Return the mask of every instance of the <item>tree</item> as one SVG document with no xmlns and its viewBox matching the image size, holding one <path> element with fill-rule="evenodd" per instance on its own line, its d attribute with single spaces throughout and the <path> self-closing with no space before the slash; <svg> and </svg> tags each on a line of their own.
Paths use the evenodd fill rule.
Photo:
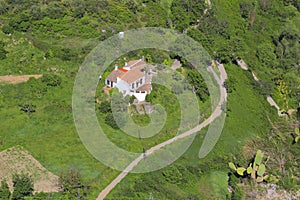
<svg viewBox="0 0 300 200">
<path fill-rule="evenodd" d="M 241 16 L 246 19 L 250 16 L 249 15 L 251 8 L 251 4 L 248 2 L 241 2 L 240 4 L 240 8 Z"/>
<path fill-rule="evenodd" d="M 276 56 L 278 59 L 281 67 L 285 69 L 290 69 L 296 67 L 298 67 L 298 62 L 300 58 L 299 54 L 299 50 L 298 43 L 300 37 L 298 32 L 295 27 L 289 26 L 287 26 L 284 31 L 281 32 L 279 36 L 273 39 L 273 43 L 274 43 L 276 47 L 275 52 Z"/>
<path fill-rule="evenodd" d="M 62 192 L 72 195 L 74 197 L 78 196 L 77 195 L 77 188 L 82 187 L 83 187 L 82 178 L 80 173 L 77 169 L 73 168 L 71 168 L 71 169 L 63 171 L 61 173 L 59 177 L 58 184 L 59 187 Z"/>
<path fill-rule="evenodd" d="M 9 200 L 11 195 L 7 182 L 3 180 L 1 183 L 0 192 L 0 200 Z"/>
<path fill-rule="evenodd" d="M 150 54 L 147 54 L 145 58 L 146 60 L 146 62 L 151 63 L 152 63 L 152 58 Z"/>
<path fill-rule="evenodd" d="M 225 79 L 224 86 L 226 89 L 227 93 L 231 93 L 236 90 L 235 81 L 234 79 L 228 78 L 226 81 Z"/>
<path fill-rule="evenodd" d="M 100 112 L 104 113 L 108 113 L 112 111 L 111 108 L 111 103 L 108 101 L 105 101 L 101 102 L 101 103 L 99 108 Z"/>
<path fill-rule="evenodd" d="M 29 13 L 32 19 L 35 20 L 39 20 L 43 18 L 44 17 L 44 13 L 42 12 L 41 7 L 40 7 L 36 5 L 35 5 L 31 7 L 29 11 Z"/>
<path fill-rule="evenodd" d="M 4 0 L 0 0 L 0 13 L 1 15 L 7 13 L 8 9 L 8 5 L 7 4 Z"/>
<path fill-rule="evenodd" d="M 273 68 L 278 66 L 278 63 L 276 58 L 276 54 L 274 53 L 274 49 L 273 45 L 272 45 L 268 43 L 264 43 L 264 44 L 259 45 L 257 49 L 256 55 L 258 58 L 261 64 L 268 67 L 272 67 Z"/>
<path fill-rule="evenodd" d="M 14 174 L 13 177 L 13 186 L 14 190 L 12 195 L 12 199 L 15 200 L 19 200 L 24 199 L 24 197 L 30 196 L 33 194 L 34 188 L 33 182 L 30 176 L 29 176 L 25 174 Z"/>
<path fill-rule="evenodd" d="M 105 123 L 115 129 L 118 129 L 119 128 L 116 122 L 112 113 L 108 113 L 105 119 Z"/>
<path fill-rule="evenodd" d="M 46 8 L 45 12 L 46 16 L 47 16 L 52 19 L 55 19 L 62 18 L 66 15 L 65 10 L 61 3 L 56 2 L 52 1 L 54 2 L 50 2 L 48 6 Z"/>
<path fill-rule="evenodd" d="M 200 74 L 197 70 L 188 70 L 187 73 L 187 79 L 188 83 L 192 85 L 194 89 L 193 89 L 194 91 L 200 99 L 202 102 L 206 101 L 209 96 L 209 92 L 205 82 L 201 75 Z"/>
<path fill-rule="evenodd" d="M 14 32 L 13 26 L 12 28 L 10 25 L 6 24 L 2 26 L 2 29 L 3 33 L 8 34 L 10 34 Z"/>
</svg>

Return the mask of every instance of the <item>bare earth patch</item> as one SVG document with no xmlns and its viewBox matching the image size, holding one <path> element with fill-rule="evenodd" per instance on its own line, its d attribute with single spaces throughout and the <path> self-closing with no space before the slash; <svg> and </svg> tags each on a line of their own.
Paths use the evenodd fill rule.
<svg viewBox="0 0 300 200">
<path fill-rule="evenodd" d="M 35 192 L 58 192 L 58 188 L 57 186 L 58 180 L 58 176 L 57 176 L 50 172 L 45 168 L 34 158 L 30 154 L 30 153 L 19 146 L 17 146 L 0 152 L 0 181 L 4 179 L 7 181 L 11 191 L 12 191 L 12 175 L 17 172 L 18 174 L 23 173 L 30 175 L 32 177 L 34 184 L 34 188 Z"/>
<path fill-rule="evenodd" d="M 33 78 L 37 79 L 42 77 L 44 75 L 38 74 L 40 75 L 24 75 L 16 76 L 10 75 L 4 76 L 0 76 L 0 83 L 16 84 L 26 82 L 31 78 Z"/>
<path fill-rule="evenodd" d="M 295 192 L 280 189 L 274 184 L 262 184 L 258 185 L 254 185 L 254 187 L 248 186 L 244 187 L 244 198 L 242 199 L 250 199 L 269 200 L 299 200 L 300 196 L 300 190 L 299 190 Z"/>
</svg>

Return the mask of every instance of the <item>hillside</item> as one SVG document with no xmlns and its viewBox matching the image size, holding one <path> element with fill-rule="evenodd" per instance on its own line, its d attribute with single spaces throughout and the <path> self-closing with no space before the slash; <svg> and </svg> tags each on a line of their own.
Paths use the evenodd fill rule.
<svg viewBox="0 0 300 200">
<path fill-rule="evenodd" d="M 208 2 L 203 0 L 117 0 L 63 0 L 0 0 L 0 152 L 4 151 L 18 145 L 23 147 L 44 167 L 56 177 L 62 177 L 73 169 L 80 174 L 80 181 L 70 183 L 70 187 L 56 192 L 46 195 L 48 199 L 77 199 L 78 183 L 84 199 L 95 199 L 99 194 L 120 172 L 101 163 L 85 147 L 77 132 L 73 117 L 72 98 L 74 82 L 78 71 L 88 55 L 98 44 L 121 32 L 141 27 L 159 27 L 171 29 L 190 37 L 202 45 L 214 61 L 224 64 L 228 77 L 224 85 L 228 93 L 225 124 L 217 144 L 207 157 L 200 159 L 198 154 L 206 133 L 207 129 L 198 132 L 192 145 L 177 161 L 163 169 L 143 174 L 129 174 L 108 195 L 108 199 L 197 199 L 267 199 L 266 194 L 274 183 L 279 193 L 284 193 L 299 198 L 300 173 L 299 144 L 296 140 L 299 129 L 300 109 L 300 5 L 298 0 L 231 0 L 212 0 Z M 109 139 L 120 148 L 133 152 L 140 153 L 175 136 L 179 127 L 181 110 L 175 93 L 191 89 L 196 94 L 202 119 L 210 117 L 210 95 L 203 79 L 186 59 L 170 52 L 154 49 L 138 49 L 116 59 L 104 73 L 96 91 L 95 106 L 98 121 Z M 172 65 L 175 59 L 179 59 L 183 67 L 175 71 L 194 87 L 177 86 L 169 90 L 164 86 L 153 86 L 156 90 L 147 98 L 151 103 L 163 105 L 167 114 L 165 125 L 158 135 L 143 139 L 131 136 L 116 127 L 111 114 L 110 101 L 111 97 L 101 90 L 105 85 L 105 78 L 116 65 L 125 66 L 124 57 L 130 60 L 140 59 L 143 55 L 148 64 L 156 65 L 161 70 Z M 253 160 L 258 149 L 264 151 L 265 174 L 275 178 L 258 183 L 245 173 L 241 176 L 229 168 L 228 163 L 232 162 L 239 167 L 248 166 Z M 148 115 L 140 115 L 135 106 L 129 107 L 125 104 L 136 123 L 145 127 L 151 120 Z M 268 104 L 265 96 L 271 96 L 280 108 L 280 113 L 285 117 L 279 117 L 276 109 Z M 237 65 L 241 58 L 250 70 L 244 71 Z M 6 178 L 4 170 L 0 168 L 0 180 Z M 42 194 L 36 194 L 33 199 L 47 198 Z M 252 72 L 258 77 L 259 81 L 254 80 Z M 40 75 L 35 78 L 28 78 L 34 75 Z M 172 74 L 173 79 L 179 78 Z"/>
</svg>

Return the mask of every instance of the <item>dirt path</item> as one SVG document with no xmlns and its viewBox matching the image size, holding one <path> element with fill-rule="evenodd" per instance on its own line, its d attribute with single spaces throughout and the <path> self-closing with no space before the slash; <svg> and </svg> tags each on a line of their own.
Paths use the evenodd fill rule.
<svg viewBox="0 0 300 200">
<path fill-rule="evenodd" d="M 165 146 L 170 144 L 178 140 L 189 136 L 197 132 L 198 132 L 205 127 L 215 120 L 223 112 L 221 106 L 227 99 L 227 94 L 226 89 L 222 86 L 226 78 L 227 80 L 227 74 L 223 65 L 222 64 L 218 66 L 221 75 L 219 79 L 218 75 L 215 72 L 212 67 L 208 67 L 208 71 L 212 72 L 219 85 L 221 94 L 220 97 L 219 105 L 214 111 L 211 116 L 202 123 L 194 128 L 186 132 L 168 140 L 164 142 L 153 147 L 145 152 L 145 154 L 142 154 L 126 167 L 109 185 L 103 190 L 102 190 L 97 199 L 98 200 L 103 200 L 108 194 L 121 180 L 125 178 L 128 173 L 146 156 L 146 157 L 149 155 Z"/>
<path fill-rule="evenodd" d="M 24 75 L 16 76 L 12 75 L 0 76 L 0 83 L 16 84 L 26 82 L 31 78 L 33 78 L 37 79 L 42 77 L 43 75 L 41 74 L 37 74 L 39 75 Z"/>
<path fill-rule="evenodd" d="M 277 109 L 278 113 L 279 118 L 280 117 L 282 117 L 286 116 L 286 114 L 282 114 L 280 111 L 281 109 L 277 104 L 273 98 L 269 95 L 267 95 L 266 98 L 269 104 Z M 247 71 L 249 70 L 247 64 L 242 60 L 237 60 L 238 65 L 244 70 Z M 258 82 L 260 81 L 258 77 L 256 76 L 254 72 L 252 72 L 252 75 L 255 81 Z"/>
<path fill-rule="evenodd" d="M 242 60 L 237 60 L 237 64 L 244 70 L 247 71 L 248 69 L 248 67 L 246 63 Z"/>
</svg>

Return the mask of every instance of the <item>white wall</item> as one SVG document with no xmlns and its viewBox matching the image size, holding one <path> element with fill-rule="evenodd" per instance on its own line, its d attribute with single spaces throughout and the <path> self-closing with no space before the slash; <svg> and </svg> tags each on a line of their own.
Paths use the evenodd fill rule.
<svg viewBox="0 0 300 200">
<path fill-rule="evenodd" d="M 106 78 L 105 83 L 107 87 L 111 87 L 111 81 L 108 85 L 107 83 L 107 79 Z M 116 86 L 116 83 L 114 81 L 113 83 L 113 88 L 117 87 Z"/>
<path fill-rule="evenodd" d="M 133 93 L 133 94 L 136 98 L 138 101 L 145 101 L 145 100 L 147 93 Z"/>
<path fill-rule="evenodd" d="M 125 95 L 130 95 L 130 85 L 126 82 L 119 78 L 117 78 L 117 82 L 116 86 L 122 94 L 124 94 L 123 92 L 125 91 Z"/>
</svg>

